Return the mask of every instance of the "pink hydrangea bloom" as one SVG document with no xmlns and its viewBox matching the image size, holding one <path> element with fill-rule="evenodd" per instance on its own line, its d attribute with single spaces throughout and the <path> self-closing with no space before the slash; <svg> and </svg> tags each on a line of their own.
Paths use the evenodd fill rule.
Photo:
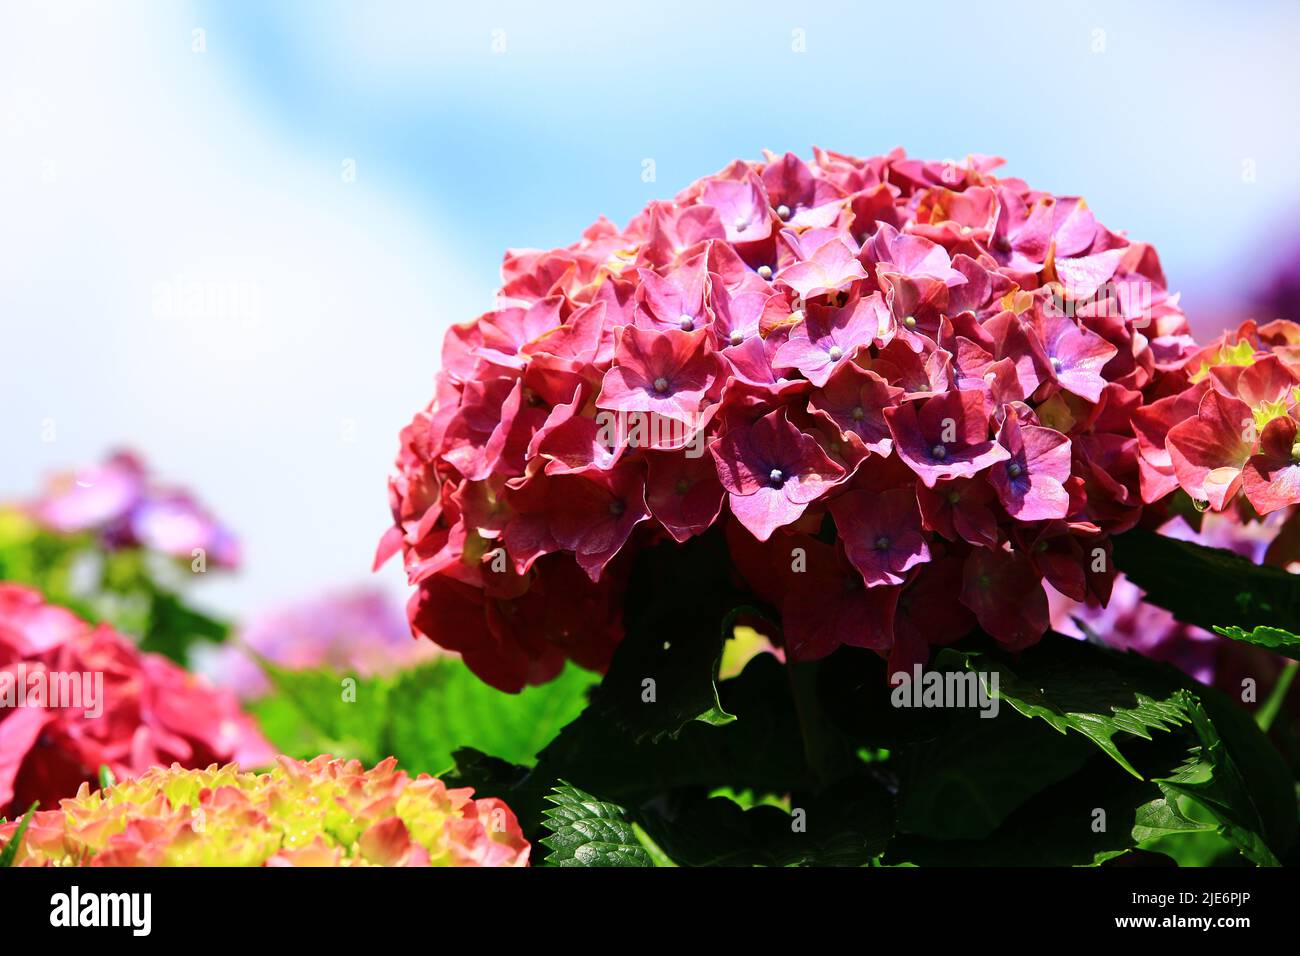
<svg viewBox="0 0 1300 956">
<path fill-rule="evenodd" d="M 75 793 L 82 783 L 95 780 L 102 765 L 121 778 L 139 774 L 151 767 L 176 762 L 193 767 L 231 760 L 250 766 L 264 766 L 275 754 L 230 690 L 215 688 L 160 655 L 143 653 L 106 625 L 92 626 L 65 609 L 46 604 L 38 591 L 0 583 L 0 757 L 0 815 L 14 815 L 38 799 L 46 808 Z"/>
<path fill-rule="evenodd" d="M 1280 318 L 1261 326 L 1249 320 L 1192 355 L 1180 366 L 1179 388 L 1142 416 L 1143 436 L 1139 446 L 1145 472 L 1144 493 L 1155 494 L 1174 484 L 1215 511 L 1224 511 L 1242 496 L 1262 516 L 1300 502 L 1300 444 L 1295 437 L 1300 415 L 1300 325 Z"/>
<path fill-rule="evenodd" d="M 233 689 L 243 699 L 262 697 L 272 689 L 257 661 L 259 657 L 290 670 L 325 668 L 356 676 L 387 674 L 438 656 L 439 650 L 429 642 L 414 640 L 400 605 L 395 606 L 380 588 L 364 587 L 327 594 L 252 617 L 240 627 L 231 643 L 196 647 L 193 667 L 216 685 Z"/>
<path fill-rule="evenodd" d="M 1057 197 L 994 173 L 1002 161 L 976 155 L 960 163 L 924 162 L 897 151 L 865 159 L 818 149 L 810 162 L 791 154 L 739 161 L 646 208 L 622 229 L 602 218 L 565 249 L 508 252 L 495 309 L 448 332 L 432 399 L 403 432 L 390 494 L 393 521 L 377 557 L 401 552 L 414 593 L 408 613 L 415 631 L 459 652 L 483 679 L 510 690 L 552 678 L 567 659 L 602 668 L 622 635 L 618 604 L 639 549 L 722 530 L 738 576 L 782 613 L 784 649 L 796 660 L 824 656 L 845 643 L 870 648 L 903 666 L 979 625 L 1009 647 L 1031 645 L 1049 624 L 1045 580 L 1082 599 L 1108 597 L 1114 570 L 1091 571 L 1091 555 L 1141 519 L 1144 507 L 1176 489 L 1181 477 L 1220 479 L 1218 438 L 1169 442 L 1212 386 L 1191 382 L 1196 347 L 1152 247 L 1105 228 L 1078 197 Z M 1234 452 L 1225 485 L 1268 482 L 1274 497 L 1288 494 L 1276 461 Z M 1237 402 L 1272 401 L 1277 378 L 1265 378 Z M 1277 426 L 1262 456 L 1281 449 Z"/>
<path fill-rule="evenodd" d="M 776 410 L 750 425 L 731 428 L 710 447 L 718 469 L 719 480 L 727 491 L 732 514 L 760 540 L 767 540 L 776 528 L 792 523 L 802 515 L 810 502 L 815 501 L 845 476 L 845 470 L 833 461 L 818 442 L 789 421 L 784 410 Z"/>
<path fill-rule="evenodd" d="M 93 532 L 107 548 L 140 547 L 190 562 L 196 549 L 204 551 L 206 561 L 216 567 L 235 568 L 241 556 L 236 538 L 185 491 L 153 482 L 140 458 L 128 452 L 116 452 L 103 463 L 52 477 L 37 498 L 25 504 L 25 510 L 42 525 L 60 533 Z"/>
</svg>

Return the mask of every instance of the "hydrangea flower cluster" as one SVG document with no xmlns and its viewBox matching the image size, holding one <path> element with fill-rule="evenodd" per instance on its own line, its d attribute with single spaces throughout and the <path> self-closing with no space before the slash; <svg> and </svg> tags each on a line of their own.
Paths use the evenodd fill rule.
<svg viewBox="0 0 1300 956">
<path fill-rule="evenodd" d="M 1057 197 L 992 173 L 1002 161 L 923 162 L 898 151 L 868 160 L 817 149 L 810 164 L 791 154 L 735 163 L 664 202 L 653 202 L 621 230 L 602 218 L 566 249 L 507 252 L 496 309 L 447 333 L 434 398 L 404 430 L 390 495 L 395 524 L 380 544 L 378 561 L 401 549 L 415 593 L 408 608 L 413 630 L 457 651 L 487 681 L 508 690 L 554 677 L 566 658 L 601 669 L 621 637 L 618 607 L 633 552 L 658 540 L 684 541 L 721 526 L 739 574 L 782 613 L 784 647 L 796 660 L 821 657 L 843 644 L 869 647 L 905 667 L 978 624 L 1009 648 L 1037 642 L 1050 622 L 1043 580 L 1077 600 L 1107 598 L 1113 577 L 1107 538 L 1137 523 L 1145 501 L 1133 420 L 1195 348 L 1153 248 L 1105 228 L 1078 197 Z"/>
<path fill-rule="evenodd" d="M 242 713 L 233 692 L 212 687 L 161 655 L 144 653 L 107 625 L 90 625 L 65 608 L 47 604 L 37 590 L 0 583 L 0 816 L 23 811 L 36 799 L 48 808 L 75 792 L 83 782 L 94 780 L 103 765 L 120 778 L 145 772 L 150 767 L 175 761 L 192 767 L 233 760 L 252 766 L 269 765 L 275 754 L 250 717 Z"/>
<path fill-rule="evenodd" d="M 449 789 L 439 780 L 423 774 L 412 780 L 391 757 L 367 772 L 358 761 L 342 761 L 323 756 L 306 763 L 281 756 L 270 773 L 250 774 L 233 765 L 202 769 L 154 768 L 136 780 L 123 781 L 94 793 L 84 784 L 75 798 L 63 800 L 59 809 L 35 813 L 17 853 L 16 865 L 163 866 L 527 866 L 530 849 L 511 810 L 500 799 L 472 799 L 472 789 Z M 0 844 L 8 841 L 19 824 L 17 820 L 0 827 Z"/>
<path fill-rule="evenodd" d="M 1189 356 L 1178 382 L 1167 383 L 1170 392 L 1133 414 L 1139 442 L 1143 494 L 1153 498 L 1180 486 L 1200 505 L 1221 512 L 1242 495 L 1261 516 L 1300 502 L 1300 324 L 1278 318 L 1261 325 L 1250 319 Z"/>
<path fill-rule="evenodd" d="M 439 655 L 439 649 L 427 641 L 413 640 L 405 615 L 383 590 L 367 587 L 325 595 L 253 617 L 240 626 L 236 642 L 195 648 L 194 668 L 218 685 L 234 689 L 242 699 L 255 699 L 271 692 L 271 684 L 252 654 L 291 670 L 326 668 L 357 676 L 388 674 Z"/>
<path fill-rule="evenodd" d="M 189 562 L 198 548 L 203 550 L 207 562 L 216 567 L 233 568 L 239 564 L 240 553 L 237 539 L 184 490 L 155 483 L 139 458 L 128 452 L 116 452 L 102 464 L 52 476 L 36 499 L 25 504 L 23 509 L 42 526 L 59 533 L 93 533 L 107 550 L 138 547 Z"/>
</svg>

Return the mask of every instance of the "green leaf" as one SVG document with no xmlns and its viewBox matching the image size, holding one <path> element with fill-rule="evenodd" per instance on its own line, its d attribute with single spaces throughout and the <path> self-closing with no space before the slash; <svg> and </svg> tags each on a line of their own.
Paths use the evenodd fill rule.
<svg viewBox="0 0 1300 956">
<path fill-rule="evenodd" d="M 266 735 L 289 755 L 305 759 L 323 753 L 330 753 L 337 757 L 359 759 L 369 765 L 389 755 L 383 752 L 388 716 L 389 681 L 385 679 L 358 679 L 327 670 L 288 670 L 261 659 L 260 663 L 275 690 L 290 707 L 271 698 L 267 706 L 256 709 Z"/>
<path fill-rule="evenodd" d="M 1158 843 L 1163 852 L 1181 838 L 1195 838 L 1203 846 L 1207 831 L 1219 830 L 1250 859 L 1267 864 L 1295 838 L 1296 810 L 1292 783 L 1284 763 L 1245 711 L 1220 694 L 1168 666 L 1050 634 L 1039 645 L 1021 652 L 1010 665 L 998 653 L 948 649 L 935 662 L 940 666 L 963 666 L 981 673 L 990 691 L 992 673 L 998 676 L 998 696 L 1012 704 L 1014 712 L 1067 734 L 1066 740 L 1087 740 L 1108 758 L 1038 792 L 1032 773 L 1024 779 L 1023 801 L 989 833 L 979 829 L 984 802 L 995 808 L 1015 805 L 1015 781 L 1009 773 L 999 791 L 993 738 L 987 747 L 973 741 L 969 749 L 989 753 L 989 767 L 962 751 L 960 725 L 953 716 L 935 740 L 903 740 L 889 766 L 921 767 L 921 775 L 901 776 L 900 828 L 913 832 L 892 843 L 888 860 L 923 864 L 1092 865 L 1110 860 L 1142 844 Z M 1104 810 L 1104 828 L 1097 830 L 1092 815 Z M 994 823 L 998 813 L 988 812 L 983 822 Z M 1193 815 L 1191 801 L 1207 810 Z"/>
<path fill-rule="evenodd" d="M 1135 777 L 1143 776 L 1121 752 L 1115 739 L 1150 738 L 1152 730 L 1166 732 L 1188 721 L 1177 689 L 1135 653 L 1123 654 L 1050 633 L 1039 644 L 1019 657 L 1014 668 L 989 654 L 946 649 L 937 658 L 937 666 L 963 666 L 978 673 L 988 692 L 1011 704 L 1021 715 L 1044 720 L 1062 734 L 1072 730 L 1086 737 Z"/>
<path fill-rule="evenodd" d="M 100 789 L 106 789 L 110 788 L 116 784 L 116 779 L 110 768 L 106 765 L 101 765 L 98 772 L 98 780 Z"/>
<path fill-rule="evenodd" d="M 1208 630 L 1225 622 L 1243 622 L 1250 630 L 1262 626 L 1300 632 L 1300 587 L 1294 575 L 1274 566 L 1259 566 L 1229 551 L 1166 537 L 1144 529 L 1134 529 L 1112 538 L 1116 566 L 1145 593 L 1148 601 L 1171 611 L 1179 620 Z"/>
<path fill-rule="evenodd" d="M 1007 708 L 995 718 L 980 717 L 977 711 L 964 711 L 942 737 L 906 748 L 894 763 L 899 776 L 899 828 L 907 832 L 942 839 L 974 839 L 988 836 L 1017 808 L 1045 787 L 1075 774 L 1095 751 L 1089 743 L 1073 734 L 1063 739 L 1040 721 L 1027 721 Z"/>
<path fill-rule="evenodd" d="M 1267 626 L 1258 626 L 1249 632 L 1238 626 L 1214 626 L 1213 631 L 1237 641 L 1265 648 L 1295 660 L 1300 660 L 1300 637 L 1284 629 Z"/>
<path fill-rule="evenodd" d="M 598 677 L 571 664 L 552 682 L 511 695 L 481 682 L 458 657 L 436 659 L 389 677 L 351 678 L 330 670 L 292 671 L 262 662 L 277 693 L 251 705 L 267 737 L 284 753 L 305 758 L 327 752 L 372 763 L 392 755 L 406 771 L 437 774 L 454 765 L 453 752 L 463 746 L 485 751 L 509 762 L 531 763 L 536 753 L 585 708 L 587 692 Z"/>
<path fill-rule="evenodd" d="M 9 868 L 13 866 L 15 860 L 23 838 L 33 816 L 40 803 L 35 801 L 27 810 L 11 838 L 0 850 L 0 868 Z"/>
<path fill-rule="evenodd" d="M 658 845 L 681 866 L 863 866 L 882 853 L 894 828 L 894 811 L 892 797 L 875 780 L 862 776 L 840 782 L 817 796 L 795 797 L 790 812 L 767 803 L 747 810 L 728 798 L 688 799 L 665 813 L 648 807 L 637 818 Z"/>
<path fill-rule="evenodd" d="M 1200 745 L 1191 757 L 1170 776 L 1157 781 L 1166 789 L 1190 798 L 1207 810 L 1220 824 L 1220 832 L 1236 846 L 1246 858 L 1260 865 L 1279 866 L 1279 861 L 1266 842 L 1267 827 L 1240 771 L 1199 701 L 1186 692 L 1182 692 Z"/>
<path fill-rule="evenodd" d="M 453 765 L 452 752 L 467 745 L 513 763 L 532 764 L 536 754 L 586 707 L 588 692 L 599 677 L 570 663 L 556 679 L 542 686 L 526 688 L 518 694 L 507 694 L 484 683 L 457 659 L 448 658 L 405 672 L 396 678 L 386 702 L 389 718 L 386 737 L 389 751 L 409 770 L 437 773 Z"/>
<path fill-rule="evenodd" d="M 1216 688 L 1204 685 L 1167 665 L 1160 665 L 1168 676 L 1193 695 L 1208 718 L 1243 779 L 1248 782 L 1249 794 L 1262 822 L 1264 840 L 1277 856 L 1282 856 L 1295 840 L 1299 824 L 1294 777 L 1286 762 L 1270 740 L 1259 728 L 1249 711 Z"/>
<path fill-rule="evenodd" d="M 641 845 L 622 808 L 614 804 L 603 802 L 583 791 L 563 783 L 545 797 L 554 807 L 545 811 L 545 826 L 553 832 L 539 841 L 551 851 L 546 859 L 547 865 L 593 867 L 653 867 L 651 856 Z"/>
<path fill-rule="evenodd" d="M 1129 852 L 1140 843 L 1133 831 L 1140 818 L 1147 825 L 1151 819 L 1147 806 L 1161 795 L 1155 783 L 1138 781 L 1111 759 L 1097 752 L 1077 773 L 1032 795 L 987 836 L 977 839 L 940 839 L 904 834 L 892 841 L 884 859 L 892 865 L 906 863 L 924 866 L 1095 866 Z M 1158 745 L 1143 743 L 1140 749 L 1162 748 L 1173 740 Z"/>
<path fill-rule="evenodd" d="M 738 609 L 747 599 L 731 584 L 730 561 L 721 532 L 715 531 L 683 544 L 668 542 L 639 553 L 625 600 L 625 635 L 592 702 L 597 711 L 626 730 L 637 740 L 675 736 L 693 720 L 721 726 L 736 718 L 724 710 L 718 695 L 717 680 L 725 641 L 731 636 Z"/>
<path fill-rule="evenodd" d="M 470 750 L 455 752 L 456 770 L 446 778 L 449 785 L 474 787 L 479 795 L 506 799 L 531 839 L 539 830 L 546 794 L 563 779 L 625 806 L 636 806 L 674 789 L 727 787 L 761 794 L 780 793 L 811 787 L 814 781 L 805 761 L 798 720 L 784 666 L 770 654 L 761 654 L 749 662 L 740 676 L 719 684 L 720 700 L 738 719 L 721 727 L 693 721 L 674 738 L 666 735 L 657 741 L 633 739 L 632 735 L 591 706 L 565 728 L 540 753 L 532 770 Z"/>
<path fill-rule="evenodd" d="M 1180 806 L 1177 791 L 1157 781 L 1157 785 L 1163 795 L 1139 807 L 1132 832 L 1135 840 L 1141 843 L 1170 836 L 1215 829 L 1214 825 L 1196 820 L 1188 816 Z"/>
<path fill-rule="evenodd" d="M 154 587 L 151 591 L 148 618 L 140 644 L 142 650 L 160 653 L 183 665 L 187 665 L 191 648 L 201 642 L 223 642 L 229 634 L 229 624 L 189 606 L 177 595 L 165 589 Z"/>
</svg>

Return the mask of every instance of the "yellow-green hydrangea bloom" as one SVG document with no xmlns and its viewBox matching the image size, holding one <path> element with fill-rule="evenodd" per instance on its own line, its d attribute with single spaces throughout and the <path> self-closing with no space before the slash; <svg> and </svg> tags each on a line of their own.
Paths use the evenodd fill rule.
<svg viewBox="0 0 1300 956">
<path fill-rule="evenodd" d="M 413 779 L 390 758 L 367 772 L 359 761 L 318 757 L 308 763 L 281 756 L 270 773 L 241 772 L 235 764 L 198 770 L 171 765 L 93 792 L 84 783 L 75 798 L 62 800 L 59 809 L 36 812 L 17 852 L 16 865 L 109 866 L 527 866 L 530 850 L 513 812 L 499 799 L 472 799 L 472 788 L 449 789 L 438 779 L 422 774 Z M 0 826 L 0 846 L 11 839 L 19 821 Z"/>
</svg>

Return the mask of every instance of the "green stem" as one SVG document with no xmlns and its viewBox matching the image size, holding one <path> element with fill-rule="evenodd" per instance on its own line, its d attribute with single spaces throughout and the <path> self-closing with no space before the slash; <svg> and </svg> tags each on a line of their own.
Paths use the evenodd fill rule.
<svg viewBox="0 0 1300 956">
<path fill-rule="evenodd" d="M 1265 733 L 1269 731 L 1284 702 L 1295 676 L 1297 667 L 1300 667 L 1300 661 L 1289 661 L 1281 672 L 1268 698 L 1256 713 L 1256 725 Z"/>
<path fill-rule="evenodd" d="M 787 658 L 786 667 L 802 739 L 806 765 L 811 773 L 815 784 L 820 787 L 836 780 L 840 753 L 817 698 L 817 663 L 793 663 Z"/>
</svg>

